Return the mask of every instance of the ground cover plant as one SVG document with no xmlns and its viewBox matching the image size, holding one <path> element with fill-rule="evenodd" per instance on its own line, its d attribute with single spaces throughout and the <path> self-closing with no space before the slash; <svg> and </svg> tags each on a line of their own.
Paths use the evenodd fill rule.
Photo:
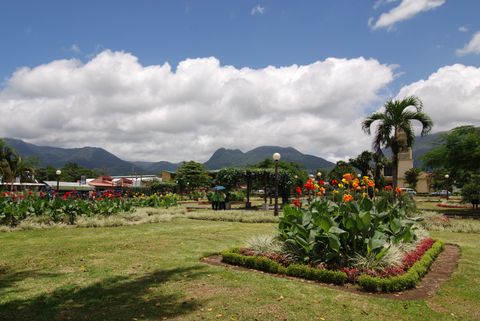
<svg viewBox="0 0 480 321">
<path fill-rule="evenodd" d="M 315 182 L 310 179 L 303 188 L 297 187 L 298 198 L 294 202 L 295 206 L 286 206 L 279 220 L 278 234 L 272 241 L 272 250 L 265 246 L 263 251 L 259 251 L 254 248 L 244 248 L 223 253 L 224 261 L 282 274 L 294 275 L 305 275 L 309 278 L 318 279 L 332 283 L 357 282 L 366 289 L 399 290 L 414 287 L 425 273 L 443 247 L 440 243 L 434 246 L 434 242 L 417 222 L 420 219 L 412 217 L 413 211 L 408 196 L 404 195 L 398 190 L 379 193 L 374 190 L 374 182 L 368 177 L 358 178 L 348 173 L 343 175 L 341 182 L 332 182 L 327 188 L 324 181 Z M 373 286 L 374 277 L 390 278 L 389 283 L 396 282 L 393 286 Z M 434 250 L 429 252 L 430 259 L 422 260 L 422 256 L 433 246 Z M 420 260 L 422 268 L 411 268 Z M 332 277 L 319 276 L 318 273 L 328 274 L 334 273 Z M 306 202 L 302 202 L 300 195 L 307 194 Z M 403 274 L 410 275 L 409 281 L 405 282 Z M 261 256 L 258 259 L 247 256 Z M 316 272 L 310 269 L 316 269 L 322 272 Z M 416 274 L 409 270 L 418 270 Z M 362 278 L 363 274 L 371 278 Z"/>
<path fill-rule="evenodd" d="M 105 217 L 109 217 L 121 213 L 133 213 L 137 208 L 146 207 L 168 208 L 177 204 L 178 197 L 174 194 L 153 194 L 149 196 L 141 195 L 136 195 L 133 197 L 122 197 L 122 195 L 111 192 L 101 194 L 103 195 L 92 200 L 86 200 L 75 196 L 75 194 L 68 192 L 61 198 L 50 198 L 45 195 L 39 195 L 4 192 L 0 197 L 0 225 L 7 225 L 13 227 L 28 219 L 36 218 L 47 224 L 54 223 L 59 223 L 74 224 L 78 218 L 82 219 L 100 216 Z"/>
<path fill-rule="evenodd" d="M 479 234 L 454 233 L 446 231 L 432 233 L 433 238 L 458 244 L 463 252 L 457 270 L 434 297 L 403 301 L 352 293 L 311 283 L 263 274 L 204 264 L 199 258 L 241 244 L 258 235 L 273 235 L 278 227 L 272 223 L 247 223 L 195 220 L 176 218 L 166 222 L 109 228 L 85 229 L 56 229 L 21 231 L 0 234 L 0 320 L 187 320 L 410 320 L 478 320 L 480 316 L 480 261 Z"/>
</svg>

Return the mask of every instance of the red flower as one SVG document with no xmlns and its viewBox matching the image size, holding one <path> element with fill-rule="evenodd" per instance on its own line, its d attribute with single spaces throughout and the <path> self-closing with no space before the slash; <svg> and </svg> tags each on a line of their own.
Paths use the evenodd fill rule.
<svg viewBox="0 0 480 321">
<path fill-rule="evenodd" d="M 301 187 L 297 186 L 296 189 L 297 194 L 301 195 L 302 194 L 302 190 Z"/>
<path fill-rule="evenodd" d="M 293 203 L 296 207 L 300 207 L 300 203 L 299 199 L 295 199 L 294 198 Z"/>
<path fill-rule="evenodd" d="M 313 179 L 309 179 L 305 185 L 304 185 L 306 189 L 310 191 L 315 189 L 315 186 L 312 180 Z"/>
<path fill-rule="evenodd" d="M 320 185 L 324 185 L 325 184 L 324 180 L 319 180 L 318 184 Z"/>
<path fill-rule="evenodd" d="M 384 190 L 387 191 L 392 191 L 392 186 L 390 185 L 388 185 L 384 187 Z"/>
<path fill-rule="evenodd" d="M 335 186 L 338 185 L 338 181 L 335 179 L 334 178 L 331 182 L 331 185 Z"/>
</svg>

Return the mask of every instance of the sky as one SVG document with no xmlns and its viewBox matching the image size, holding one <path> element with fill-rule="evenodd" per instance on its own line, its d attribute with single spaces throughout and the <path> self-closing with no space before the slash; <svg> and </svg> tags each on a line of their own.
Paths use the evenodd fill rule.
<svg viewBox="0 0 480 321">
<path fill-rule="evenodd" d="M 345 160 L 371 148 L 372 138 L 361 131 L 361 121 L 388 101 L 416 94 L 423 102 L 425 111 L 434 121 L 433 133 L 464 125 L 480 126 L 480 0 L 413 0 L 231 1 L 225 0 L 51 1 L 1 0 L 0 8 L 0 137 L 18 138 L 34 144 L 61 147 L 95 146 L 104 148 L 125 160 L 148 161 L 205 161 L 219 148 L 239 149 L 245 152 L 259 146 L 291 146 L 302 152 L 322 157 L 332 161 Z"/>
</svg>

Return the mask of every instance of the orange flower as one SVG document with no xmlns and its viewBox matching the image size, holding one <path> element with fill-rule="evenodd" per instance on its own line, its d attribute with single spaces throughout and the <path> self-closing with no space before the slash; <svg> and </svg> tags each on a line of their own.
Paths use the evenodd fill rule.
<svg viewBox="0 0 480 321">
<path fill-rule="evenodd" d="M 397 194 L 401 194 L 402 192 L 402 191 L 398 186 L 395 190 Z"/>
<path fill-rule="evenodd" d="M 314 190 L 315 188 L 315 186 L 312 180 L 313 179 L 309 179 L 305 185 L 304 185 L 307 190 Z"/>
<path fill-rule="evenodd" d="M 353 196 L 349 194 L 344 194 L 343 197 L 343 201 L 345 202 L 349 202 L 353 200 Z"/>
<path fill-rule="evenodd" d="M 373 180 L 369 180 L 368 183 L 368 187 L 374 187 L 375 186 L 375 182 Z"/>
<path fill-rule="evenodd" d="M 347 173 L 343 175 L 343 178 L 347 181 L 351 181 L 355 178 L 354 177 L 352 174 L 348 173 Z"/>
</svg>

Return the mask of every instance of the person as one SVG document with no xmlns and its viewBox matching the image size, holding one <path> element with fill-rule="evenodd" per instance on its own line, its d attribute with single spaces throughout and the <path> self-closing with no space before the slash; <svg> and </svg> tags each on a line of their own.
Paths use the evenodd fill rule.
<svg viewBox="0 0 480 321">
<path fill-rule="evenodd" d="M 217 210 L 219 209 L 219 196 L 218 191 L 215 191 L 211 197 L 212 205 L 212 209 L 216 211 Z"/>
<path fill-rule="evenodd" d="M 226 208 L 226 196 L 224 192 L 222 190 L 219 194 L 219 206 L 220 208 L 218 209 L 223 210 L 221 209 L 225 210 Z"/>
</svg>

